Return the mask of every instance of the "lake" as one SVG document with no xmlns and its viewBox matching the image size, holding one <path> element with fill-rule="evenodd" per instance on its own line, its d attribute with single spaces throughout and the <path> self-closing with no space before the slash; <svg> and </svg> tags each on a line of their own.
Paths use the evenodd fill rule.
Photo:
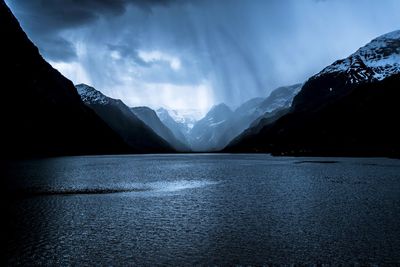
<svg viewBox="0 0 400 267">
<path fill-rule="evenodd" d="M 7 246 L 8 264 L 37 265 L 206 265 L 314 264 L 322 263 L 333 264 L 347 263 L 362 264 L 400 264 L 400 160 L 379 158 L 313 158 L 275 157 L 259 154 L 180 154 L 174 155 L 139 155 L 66 157 L 2 163 L 3 182 L 6 181 L 8 211 L 6 216 L 8 237 Z"/>
</svg>

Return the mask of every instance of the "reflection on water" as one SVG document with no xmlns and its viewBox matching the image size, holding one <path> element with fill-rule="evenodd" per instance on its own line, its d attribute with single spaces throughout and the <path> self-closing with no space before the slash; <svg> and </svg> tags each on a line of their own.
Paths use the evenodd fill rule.
<svg viewBox="0 0 400 267">
<path fill-rule="evenodd" d="M 400 264 L 400 161 L 388 159 L 318 158 L 277 158 L 264 155 L 200 155 L 163 155 L 83 157 L 71 157 L 3 163 L 2 173 L 6 180 L 5 193 L 9 195 L 8 232 L 7 252 L 9 264 L 62 265 L 227 265 L 240 264 L 259 265 L 271 263 L 313 263 Z"/>
<path fill-rule="evenodd" d="M 170 192 L 188 189 L 198 188 L 210 185 L 216 184 L 216 182 L 208 181 L 203 180 L 203 181 L 192 180 L 190 181 L 186 180 L 182 180 L 180 181 L 166 182 L 162 181 L 158 182 L 144 184 L 151 190 L 158 191 Z"/>
<path fill-rule="evenodd" d="M 148 191 L 161 192 L 172 192 L 186 189 L 190 189 L 216 184 L 216 182 L 209 181 L 185 180 L 178 181 L 172 181 L 168 182 L 164 181 L 144 183 L 135 183 L 113 184 L 108 187 L 104 186 L 98 186 L 95 184 L 88 187 L 88 186 L 71 185 L 70 187 L 60 186 L 45 186 L 37 187 L 19 188 L 19 194 L 27 196 L 54 195 L 65 195 L 88 194 L 107 194 L 129 192 L 144 192 Z"/>
</svg>

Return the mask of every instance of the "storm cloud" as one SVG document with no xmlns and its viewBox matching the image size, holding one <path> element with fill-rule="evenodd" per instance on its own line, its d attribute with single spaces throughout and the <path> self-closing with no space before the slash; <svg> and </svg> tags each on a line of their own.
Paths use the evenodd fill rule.
<svg viewBox="0 0 400 267">
<path fill-rule="evenodd" d="M 274 88 L 303 81 L 337 59 L 345 57 L 375 37 L 400 28 L 400 2 L 396 0 L 375 1 L 371 0 L 328 0 L 324 1 L 308 0 L 301 1 L 253 0 L 192 1 L 188 0 L 82 0 L 10 0 L 6 2 L 20 21 L 22 26 L 47 60 L 75 83 L 86 82 L 113 97 L 120 98 L 130 105 L 147 105 L 153 107 L 165 106 L 173 108 L 198 108 L 206 111 L 211 105 L 221 102 L 236 106 L 252 97 L 265 96 Z"/>
<path fill-rule="evenodd" d="M 24 24 L 24 29 L 31 33 L 32 37 L 48 58 L 53 60 L 68 61 L 76 58 L 75 46 L 58 34 L 63 31 L 74 29 L 89 25 L 99 19 L 112 19 L 112 17 L 122 15 L 126 10 L 129 5 L 134 5 L 140 8 L 145 12 L 151 12 L 152 6 L 166 6 L 178 0 L 79 0 L 32 0 L 28 1 L 24 0 L 17 0 L 9 3 L 18 17 L 22 17 Z"/>
</svg>

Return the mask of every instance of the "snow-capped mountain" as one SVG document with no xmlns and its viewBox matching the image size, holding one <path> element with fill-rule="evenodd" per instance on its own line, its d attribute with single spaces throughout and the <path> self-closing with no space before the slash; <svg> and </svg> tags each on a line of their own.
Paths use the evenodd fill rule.
<svg viewBox="0 0 400 267">
<path fill-rule="evenodd" d="M 156 112 L 158 113 L 163 112 L 166 110 L 171 117 L 177 122 L 186 125 L 189 130 L 193 128 L 194 124 L 204 116 L 200 110 L 192 109 L 167 109 L 161 108 Z"/>
<path fill-rule="evenodd" d="M 160 136 L 140 119 L 120 100 L 111 98 L 106 96 L 94 88 L 84 84 L 80 84 L 75 86 L 83 102 L 89 107 L 94 110 L 97 115 L 105 122 L 128 144 L 137 152 L 142 152 L 146 153 L 151 152 L 170 152 L 174 150 L 168 142 Z"/>
<path fill-rule="evenodd" d="M 293 106 L 297 109 L 306 109 L 315 108 L 324 103 L 329 103 L 338 99 L 348 94 L 352 88 L 360 84 L 380 81 L 389 76 L 400 73 L 400 31 L 395 31 L 376 38 L 369 43 L 359 49 L 347 58 L 336 61 L 317 74 L 309 78 L 293 101 Z"/>
<path fill-rule="evenodd" d="M 317 77 L 329 73 L 340 72 L 344 72 L 348 74 L 348 79 L 347 83 L 358 83 L 364 81 L 377 80 L 381 80 L 389 76 L 400 72 L 400 30 L 388 33 L 377 38 L 359 49 L 347 58 L 339 60 L 327 67 L 317 74 Z"/>
<path fill-rule="evenodd" d="M 161 108 L 156 111 L 157 115 L 163 124 L 170 129 L 176 138 L 184 144 L 189 147 L 191 147 L 190 146 L 187 140 L 189 130 L 190 130 L 186 124 L 175 121 L 170 115 L 168 111 L 169 110 L 163 109 L 165 108 Z"/>
<path fill-rule="evenodd" d="M 190 140 L 191 140 L 191 132 L 194 126 L 203 116 L 202 112 L 198 110 L 194 109 L 174 109 L 158 108 L 156 112 L 162 123 L 168 127 L 172 132 L 176 138 L 188 147 L 192 147 Z"/>
<path fill-rule="evenodd" d="M 347 58 L 335 62 L 307 80 L 295 97 L 289 112 L 261 120 L 258 124 L 251 127 L 230 143 L 225 150 L 231 152 L 267 152 L 280 154 L 315 155 L 400 156 L 400 129 L 397 124 L 400 113 L 398 106 L 400 79 L 400 31 L 395 31 L 378 37 L 359 49 Z"/>
</svg>

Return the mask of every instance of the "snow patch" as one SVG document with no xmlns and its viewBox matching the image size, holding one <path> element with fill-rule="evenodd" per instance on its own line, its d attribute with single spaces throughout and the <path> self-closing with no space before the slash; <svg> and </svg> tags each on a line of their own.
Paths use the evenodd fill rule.
<svg viewBox="0 0 400 267">
<path fill-rule="evenodd" d="M 194 124 L 203 117 L 203 115 L 201 111 L 196 109 L 179 109 L 181 110 L 173 109 L 165 109 L 168 113 L 176 122 L 181 123 L 187 125 L 188 128 L 193 128 Z"/>
<path fill-rule="evenodd" d="M 317 77 L 325 74 L 339 72 L 345 72 L 349 74 L 349 83 L 357 83 L 372 79 L 381 80 L 394 74 L 400 73 L 400 30 L 380 36 L 358 50 L 347 58 L 335 62 L 331 65 L 327 67 L 315 76 Z"/>
<path fill-rule="evenodd" d="M 109 103 L 109 98 L 104 95 L 100 92 L 92 87 L 89 86 L 84 84 L 80 84 L 75 86 L 79 95 L 81 96 L 82 101 L 88 104 L 98 104 L 105 105 Z"/>
<path fill-rule="evenodd" d="M 215 127 L 225 122 L 227 120 L 223 120 L 218 122 L 212 123 L 208 126 L 212 127 Z"/>
</svg>

